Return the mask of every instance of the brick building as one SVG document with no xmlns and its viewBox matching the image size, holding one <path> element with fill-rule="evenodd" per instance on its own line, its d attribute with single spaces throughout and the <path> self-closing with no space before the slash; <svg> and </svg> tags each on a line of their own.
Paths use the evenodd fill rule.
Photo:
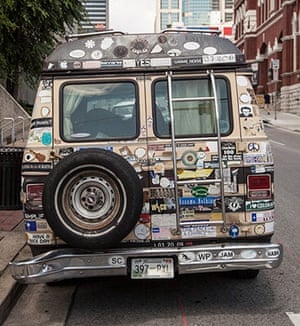
<svg viewBox="0 0 300 326">
<path fill-rule="evenodd" d="M 281 110 L 290 112 L 300 114 L 300 0 L 236 0 L 234 4 L 234 41 L 239 48 L 243 51 L 249 64 L 253 71 L 253 83 L 257 93 L 262 95 L 265 91 L 271 94 L 273 102 L 280 103 Z"/>
</svg>

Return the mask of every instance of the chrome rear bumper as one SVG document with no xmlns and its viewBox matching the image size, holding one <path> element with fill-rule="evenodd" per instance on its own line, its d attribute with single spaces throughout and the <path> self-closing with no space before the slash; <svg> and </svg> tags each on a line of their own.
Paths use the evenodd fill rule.
<svg viewBox="0 0 300 326">
<path fill-rule="evenodd" d="M 12 276 L 18 281 L 24 283 L 37 283 L 52 282 L 67 279 L 106 276 L 130 275 L 130 264 L 131 258 L 168 257 L 173 257 L 175 262 L 175 271 L 180 274 L 255 269 L 269 269 L 278 267 L 282 261 L 283 249 L 281 244 L 261 243 L 225 243 L 221 244 L 202 245 L 178 248 L 150 248 L 118 249 L 93 252 L 71 249 L 62 249 L 54 250 L 25 261 L 15 261 L 10 263 L 10 268 Z"/>
</svg>

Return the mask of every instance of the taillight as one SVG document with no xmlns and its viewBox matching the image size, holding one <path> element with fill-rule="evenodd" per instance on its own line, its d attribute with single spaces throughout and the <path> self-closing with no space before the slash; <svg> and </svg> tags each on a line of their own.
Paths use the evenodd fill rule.
<svg viewBox="0 0 300 326">
<path fill-rule="evenodd" d="M 271 196 L 271 179 L 270 175 L 249 175 L 247 179 L 248 193 L 248 197 L 252 199 L 257 199 L 270 198 Z"/>
<path fill-rule="evenodd" d="M 44 184 L 27 184 L 26 186 L 26 190 L 27 204 L 28 204 L 32 207 L 42 207 L 42 196 L 43 192 Z"/>
</svg>

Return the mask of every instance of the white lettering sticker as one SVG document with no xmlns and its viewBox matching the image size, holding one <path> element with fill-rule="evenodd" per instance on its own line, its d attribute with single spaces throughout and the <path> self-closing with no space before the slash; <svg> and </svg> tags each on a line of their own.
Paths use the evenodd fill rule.
<svg viewBox="0 0 300 326">
<path fill-rule="evenodd" d="M 112 266 L 123 266 L 125 263 L 125 259 L 121 256 L 111 256 L 113 257 L 109 257 L 108 262 L 109 265 Z"/>
<path fill-rule="evenodd" d="M 213 258 L 213 254 L 211 252 L 207 251 L 203 252 L 198 252 L 197 255 L 197 260 L 201 262 L 205 262 L 209 261 Z"/>
<path fill-rule="evenodd" d="M 231 250 L 223 250 L 219 252 L 218 257 L 222 259 L 227 260 L 232 259 L 235 255 L 235 253 Z"/>
<path fill-rule="evenodd" d="M 54 238 L 52 233 L 42 233 L 44 234 L 38 233 L 27 233 L 27 240 L 28 244 L 35 245 L 47 245 L 54 244 Z"/>
</svg>

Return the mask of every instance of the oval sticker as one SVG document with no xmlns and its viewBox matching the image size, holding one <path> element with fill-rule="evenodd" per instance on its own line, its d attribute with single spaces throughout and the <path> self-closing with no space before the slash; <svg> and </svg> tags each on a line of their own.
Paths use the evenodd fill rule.
<svg viewBox="0 0 300 326">
<path fill-rule="evenodd" d="M 206 47 L 203 49 L 203 53 L 207 55 L 213 55 L 217 53 L 217 49 L 214 47 Z"/>
<path fill-rule="evenodd" d="M 200 46 L 200 44 L 196 42 L 187 42 L 184 44 L 184 48 L 188 50 L 195 50 L 199 48 Z"/>
<path fill-rule="evenodd" d="M 232 250 L 223 250 L 219 252 L 218 257 L 222 259 L 226 260 L 234 258 L 235 254 Z"/>
<path fill-rule="evenodd" d="M 80 49 L 74 49 L 76 50 L 72 50 L 69 54 L 71 57 L 76 58 L 81 58 L 85 56 L 85 51 L 84 51 Z"/>
</svg>

